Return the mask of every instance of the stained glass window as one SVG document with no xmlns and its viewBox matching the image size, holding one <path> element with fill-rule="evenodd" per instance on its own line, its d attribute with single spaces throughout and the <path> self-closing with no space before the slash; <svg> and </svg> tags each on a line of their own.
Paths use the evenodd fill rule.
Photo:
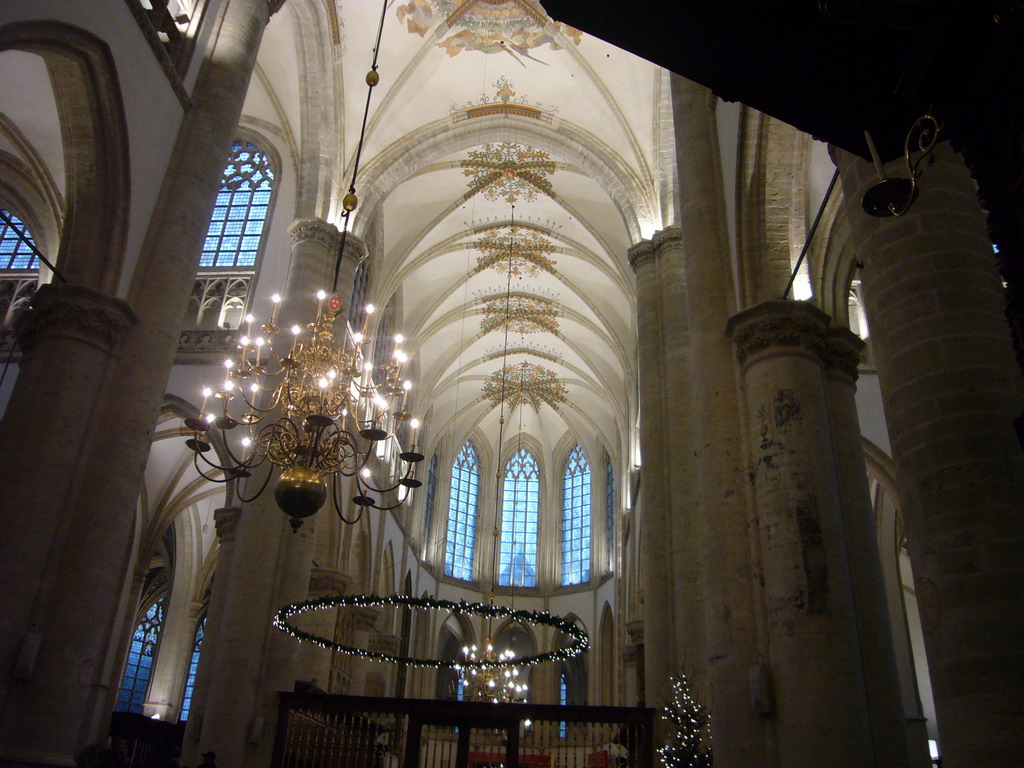
<svg viewBox="0 0 1024 768">
<path fill-rule="evenodd" d="M 10 225 L 4 218 L 0 218 L 0 269 L 7 270 L 27 270 L 39 268 L 39 260 L 33 250 L 35 246 L 33 239 L 26 225 L 16 216 L 5 209 L 0 209 L 5 217 L 10 220 Z"/>
<path fill-rule="evenodd" d="M 561 706 L 566 706 L 568 701 L 568 690 L 566 673 L 563 670 L 560 675 L 559 694 L 559 702 Z M 561 738 L 565 738 L 567 732 L 566 721 L 560 721 L 559 726 L 559 735 Z"/>
<path fill-rule="evenodd" d="M 468 440 L 463 446 L 453 464 L 452 471 L 445 559 L 445 574 L 455 578 L 470 581 L 473 576 L 473 565 L 479 484 L 479 466 L 476 451 Z"/>
<path fill-rule="evenodd" d="M 145 700 L 156 655 L 156 650 L 165 617 L 165 598 L 161 598 L 150 606 L 136 628 L 132 640 L 115 709 L 117 711 L 142 713 Z"/>
<path fill-rule="evenodd" d="M 190 711 L 201 647 L 204 635 L 206 616 L 204 615 L 197 624 L 193 644 L 179 718 L 182 722 L 187 721 Z"/>
<path fill-rule="evenodd" d="M 563 507 L 562 544 L 562 585 L 572 585 L 587 582 L 590 578 L 590 499 L 591 475 L 587 461 L 580 445 L 578 443 L 570 453 L 565 465 Z"/>
<path fill-rule="evenodd" d="M 539 492 L 539 470 L 535 457 L 525 449 L 520 449 L 508 462 L 505 469 L 501 518 L 499 569 L 499 585 L 506 586 L 536 587 Z"/>
<path fill-rule="evenodd" d="M 606 534 L 607 554 L 609 569 L 614 568 L 615 558 L 615 513 L 616 509 L 615 482 L 614 470 L 610 456 L 606 455 Z"/>
<path fill-rule="evenodd" d="M 199 264 L 200 268 L 234 269 L 255 267 L 272 195 L 275 175 L 269 156 L 248 141 L 235 141 L 224 172 L 221 188 L 218 193 Z"/>
<path fill-rule="evenodd" d="M 424 516 L 423 539 L 425 541 L 429 540 L 432 521 L 433 511 L 436 489 L 437 455 L 436 450 L 431 459 L 428 468 L 425 491 Z"/>
</svg>

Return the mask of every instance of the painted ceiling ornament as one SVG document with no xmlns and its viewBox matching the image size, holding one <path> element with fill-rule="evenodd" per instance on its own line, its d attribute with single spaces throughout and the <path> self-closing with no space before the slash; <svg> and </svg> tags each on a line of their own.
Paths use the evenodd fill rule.
<svg viewBox="0 0 1024 768">
<path fill-rule="evenodd" d="M 514 83 L 502 76 L 492 84 L 494 89 L 493 95 L 482 93 L 477 100 L 471 100 L 463 104 L 453 104 L 449 111 L 456 122 L 462 120 L 493 115 L 508 115 L 532 118 L 549 122 L 558 111 L 558 107 L 533 102 L 524 95 L 517 95 Z"/>
<path fill-rule="evenodd" d="M 496 346 L 486 350 L 481 359 L 485 362 L 497 359 L 503 359 L 508 355 L 526 355 L 548 360 L 555 363 L 563 361 L 563 356 L 553 348 L 549 346 L 523 340 L 514 346 L 510 346 L 507 350 L 502 346 Z"/>
<path fill-rule="evenodd" d="M 481 332 L 486 333 L 504 328 L 507 322 L 509 331 L 521 334 L 544 332 L 557 333 L 559 327 L 557 306 L 553 298 L 536 293 L 523 291 L 512 291 L 508 293 L 493 294 L 481 297 L 483 304 L 482 311 Z"/>
<path fill-rule="evenodd" d="M 541 272 L 546 272 L 556 276 L 555 261 L 547 256 L 556 250 L 554 244 L 545 236 L 537 232 L 520 229 L 513 239 L 511 226 L 485 230 L 476 242 L 476 248 L 482 253 L 477 258 L 477 266 L 473 269 L 473 274 L 492 268 L 502 275 L 514 277 L 535 277 Z"/>
<path fill-rule="evenodd" d="M 501 402 L 504 378 L 504 398 L 513 413 L 520 405 L 526 404 L 532 406 L 538 413 L 542 402 L 554 408 L 557 404 L 566 402 L 567 389 L 562 380 L 551 370 L 541 365 L 523 361 L 519 363 L 506 365 L 488 376 L 483 387 L 483 395 L 495 405 Z"/>
<path fill-rule="evenodd" d="M 538 60 L 528 52 L 547 44 L 550 50 L 557 51 L 562 47 L 557 38 L 561 32 L 578 46 L 583 35 L 579 30 L 549 19 L 537 0 L 411 0 L 398 6 L 396 14 L 400 22 L 404 21 L 409 32 L 424 37 L 433 30 L 438 38 L 444 38 L 437 44 L 452 58 L 464 51 L 478 51 L 488 54 L 506 53 L 525 67 L 524 59 Z"/>
<path fill-rule="evenodd" d="M 464 175 L 470 178 L 468 192 L 463 196 L 466 200 L 481 192 L 487 200 L 504 201 L 513 204 L 520 200 L 529 202 L 536 200 L 537 192 L 553 197 L 552 183 L 547 177 L 555 172 L 556 166 L 548 153 L 516 143 L 503 142 L 494 144 L 485 144 L 482 149 L 469 151 L 469 157 L 461 162 Z"/>
</svg>

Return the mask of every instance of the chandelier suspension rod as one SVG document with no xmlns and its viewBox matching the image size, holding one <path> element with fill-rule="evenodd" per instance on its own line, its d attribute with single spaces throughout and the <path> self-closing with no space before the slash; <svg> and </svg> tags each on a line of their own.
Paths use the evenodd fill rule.
<svg viewBox="0 0 1024 768">
<path fill-rule="evenodd" d="M 355 198 L 355 186 L 360 164 L 373 90 L 379 81 L 378 68 L 378 58 L 382 33 L 387 11 L 388 0 L 383 0 L 381 14 L 374 48 L 371 68 L 366 77 L 368 88 L 354 162 L 351 181 L 346 198 L 343 204 L 343 224 L 332 287 L 332 292 L 336 293 L 341 264 L 344 254 L 351 212 L 353 211 L 357 202 Z M 352 208 L 348 207 L 348 199 L 352 199 Z"/>
</svg>

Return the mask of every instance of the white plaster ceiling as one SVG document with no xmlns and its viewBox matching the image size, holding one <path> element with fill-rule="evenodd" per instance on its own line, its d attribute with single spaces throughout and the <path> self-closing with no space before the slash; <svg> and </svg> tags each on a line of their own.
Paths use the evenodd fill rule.
<svg viewBox="0 0 1024 768">
<path fill-rule="evenodd" d="M 379 59 L 380 82 L 373 94 L 357 190 L 365 204 L 353 219 L 357 233 L 376 210 L 383 226 L 372 296 L 380 305 L 399 294 L 402 309 L 398 325 L 418 366 L 414 408 L 427 416 L 428 441 L 449 432 L 456 447 L 468 434 L 484 435 L 493 454 L 497 449 L 498 413 L 482 392 L 485 379 L 502 368 L 504 334 L 500 329 L 482 333 L 480 294 L 505 294 L 508 278 L 493 268 L 473 273 L 482 252 L 475 245 L 488 227 L 511 221 L 511 205 L 500 196 L 467 195 L 471 181 L 462 164 L 472 152 L 507 141 L 547 151 L 555 170 L 547 176 L 551 190 L 527 201 L 521 189 L 514 206 L 520 237 L 528 233 L 548 239 L 554 271 L 513 278 L 512 290 L 545 296 L 557 309 L 557 328 L 524 334 L 510 332 L 508 365 L 526 361 L 552 371 L 565 386 L 566 401 L 522 408 L 522 429 L 543 446 L 542 462 L 560 460 L 566 440 L 580 440 L 596 464 L 602 446 L 623 460 L 634 407 L 635 337 L 632 276 L 624 258 L 632 241 L 661 227 L 659 191 L 657 100 L 661 71 L 652 64 L 587 35 L 550 23 L 542 25 L 519 12 L 536 8 L 536 3 L 518 0 L 503 3 L 450 0 L 393 0 L 387 7 Z M 339 103 L 326 113 L 339 115 L 341 135 L 333 168 L 335 190 L 348 187 L 366 95 L 365 75 L 370 67 L 381 6 L 375 2 L 344 2 L 332 8 L 316 0 L 291 0 L 269 26 L 245 110 L 249 116 L 274 123 L 297 136 L 306 134 L 301 121 L 315 119 L 299 100 L 303 90 L 334 94 Z M 459 112 L 466 107 L 504 100 L 537 109 L 539 118 L 515 114 L 481 120 Z M 322 45 L 320 71 L 298 71 L 295 52 Z M 337 20 L 338 36 L 309 34 L 309 18 L 331 25 L 331 13 Z M 506 413 L 505 443 L 515 440 L 521 415 Z M 445 11 L 466 14 L 450 29 L 445 23 Z M 332 89 L 318 79 L 337 78 Z"/>
<path fill-rule="evenodd" d="M 33 171 L 46 173 L 58 191 L 63 195 L 65 184 L 63 146 L 54 94 L 45 62 L 40 55 L 14 50 L 0 52 L 0 70 L 3 74 L 3 87 L 0 92 L 0 148 L 14 155 Z"/>
</svg>

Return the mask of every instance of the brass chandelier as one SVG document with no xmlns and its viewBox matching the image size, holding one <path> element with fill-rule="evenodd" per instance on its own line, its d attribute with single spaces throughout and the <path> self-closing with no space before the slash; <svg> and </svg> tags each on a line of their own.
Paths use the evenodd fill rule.
<svg viewBox="0 0 1024 768">
<path fill-rule="evenodd" d="M 477 645 L 463 647 L 464 664 L 454 667 L 459 673 L 463 689 L 462 700 L 490 703 L 526 703 L 528 686 L 518 680 L 520 672 L 517 666 L 510 666 L 516 655 L 510 648 L 496 653 L 491 642 L 491 637 L 486 637 L 484 649 L 478 657 Z M 479 667 L 466 664 L 481 661 L 494 665 Z"/>
<path fill-rule="evenodd" d="M 193 434 L 185 443 L 193 450 L 196 469 L 207 479 L 218 483 L 252 476 L 252 471 L 266 462 L 283 470 L 274 488 L 275 499 L 296 530 L 305 518 L 319 511 L 331 491 L 338 514 L 344 518 L 337 499 L 337 476 L 353 477 L 356 492 L 352 500 L 360 508 L 392 509 L 404 502 L 402 495 L 390 506 L 383 499 L 403 487 L 416 488 L 422 483 L 413 477 L 414 466 L 424 458 L 413 446 L 401 451 L 386 483 L 374 484 L 374 471 L 385 463 L 377 459 L 377 445 L 395 437 L 407 423 L 413 435 L 419 424 L 406 409 L 411 382 L 400 377 L 408 355 L 398 347 L 391 362 L 383 364 L 383 378 L 374 382 L 373 366 L 364 351 L 366 328 L 337 339 L 334 328 L 343 304 L 337 294 L 318 293 L 316 319 L 307 325 L 308 336 L 299 324 L 292 326 L 290 350 L 281 356 L 272 342 L 282 333 L 275 320 L 281 297 L 273 296 L 274 310 L 269 320 L 257 328 L 262 334 L 253 336 L 253 317 L 247 316 L 247 334 L 241 337 L 237 359 L 225 359 L 226 379 L 218 389 L 205 388 L 199 415 L 184 421 Z M 212 430 L 219 430 L 226 462 L 219 464 L 208 459 Z M 229 433 L 237 428 L 245 429 L 237 455 Z M 247 502 L 259 496 L 269 483 L 270 471 L 260 488 Z M 240 402 L 243 412 L 232 416 L 231 405 Z M 374 310 L 371 304 L 366 309 L 367 320 Z M 222 472 L 220 477 L 210 474 L 210 469 Z M 324 477 L 333 478 L 330 489 Z M 206 410 L 212 396 L 213 408 Z"/>
<path fill-rule="evenodd" d="M 304 325 L 292 325 L 290 346 L 276 320 L 282 297 L 275 293 L 271 317 L 258 325 L 252 315 L 246 315 L 246 333 L 240 340 L 237 358 L 224 360 L 225 378 L 219 389 L 205 388 L 199 415 L 185 420 L 195 468 L 206 480 L 224 482 L 251 477 L 255 469 L 269 462 L 263 483 L 252 497 L 238 496 L 244 503 L 254 500 L 267 488 L 275 466 L 283 469 L 273 491 L 278 505 L 289 517 L 293 531 L 322 507 L 330 493 L 337 515 L 347 524 L 357 521 L 346 519 L 338 500 L 339 477 L 352 477 L 359 516 L 368 506 L 383 511 L 402 505 L 410 490 L 423 484 L 414 477 L 415 464 L 423 460 L 413 441 L 418 422 L 406 410 L 411 381 L 401 379 L 402 368 L 409 358 L 400 347 L 402 336 L 395 336 L 396 350 L 375 379 L 374 365 L 366 351 L 368 321 L 375 308 L 367 304 L 363 326 L 358 332 L 349 332 L 337 283 L 351 215 L 358 205 L 355 189 L 373 89 L 378 84 L 377 59 L 387 4 L 384 0 L 372 65 L 365 78 L 368 90 L 350 186 L 342 201 L 342 237 L 334 273 L 334 292 L 318 291 L 315 320 Z M 412 445 L 400 446 L 396 460 L 388 461 L 386 443 L 406 432 Z M 208 459 L 215 433 L 224 456 L 220 463 Z M 231 414 L 231 404 L 242 404 L 241 413 Z M 232 440 L 235 429 L 244 429 L 244 437 Z M 206 410 L 212 396 L 213 408 Z"/>
</svg>

